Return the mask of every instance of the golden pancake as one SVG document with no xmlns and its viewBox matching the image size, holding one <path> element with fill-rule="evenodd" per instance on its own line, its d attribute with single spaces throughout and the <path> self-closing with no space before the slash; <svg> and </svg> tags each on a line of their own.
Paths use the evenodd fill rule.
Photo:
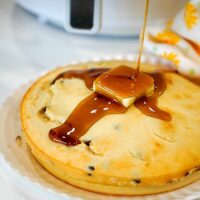
<svg viewBox="0 0 200 200">
<path fill-rule="evenodd" d="M 124 114 L 111 114 L 102 118 L 93 125 L 80 139 L 81 143 L 74 146 L 69 146 L 49 140 L 49 131 L 54 128 L 64 123 L 68 117 L 79 103 L 93 92 L 88 89 L 83 81 L 77 78 L 67 79 L 60 78 L 54 82 L 53 81 L 60 73 L 70 69 L 84 69 L 104 67 L 111 68 L 122 65 L 133 66 L 137 65 L 127 61 L 103 61 L 101 62 L 93 62 L 77 65 L 73 65 L 59 68 L 47 74 L 34 83 L 24 96 L 21 106 L 21 119 L 25 137 L 35 158 L 43 165 L 45 169 L 60 179 L 68 183 L 81 188 L 92 191 L 106 194 L 125 195 L 138 195 L 151 194 L 174 190 L 197 180 L 200 178 L 200 87 L 177 74 L 170 72 L 165 72 L 165 76 L 167 87 L 163 94 L 158 99 L 158 107 L 171 114 L 172 120 L 166 121 L 145 115 L 133 105 Z M 143 64 L 141 68 L 143 71 L 150 72 L 158 67 L 146 64 Z"/>
</svg>

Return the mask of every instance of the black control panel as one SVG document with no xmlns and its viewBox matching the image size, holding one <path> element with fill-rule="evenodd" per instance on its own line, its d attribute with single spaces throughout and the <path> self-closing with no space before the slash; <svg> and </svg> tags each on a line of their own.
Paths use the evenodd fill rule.
<svg viewBox="0 0 200 200">
<path fill-rule="evenodd" d="M 70 24 L 73 28 L 80 29 L 84 29 L 88 30 L 93 28 L 94 16 L 94 0 L 70 0 Z"/>
</svg>

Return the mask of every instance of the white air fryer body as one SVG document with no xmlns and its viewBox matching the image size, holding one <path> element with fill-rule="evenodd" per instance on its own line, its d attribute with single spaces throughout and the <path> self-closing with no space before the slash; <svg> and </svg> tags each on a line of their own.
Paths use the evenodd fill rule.
<svg viewBox="0 0 200 200">
<path fill-rule="evenodd" d="M 142 25 L 143 21 L 144 10 L 145 4 L 145 0 L 55 0 L 16 0 L 21 6 L 35 14 L 38 15 L 39 19 L 45 21 L 50 21 L 50 22 L 65 28 L 69 33 L 92 34 L 120 35 L 129 35 L 138 34 Z M 183 7 L 187 0 L 181 0 L 177 1 L 171 0 L 150 0 L 150 6 L 148 20 L 148 25 L 157 25 L 165 23 L 168 20 L 174 17 L 179 10 Z"/>
</svg>

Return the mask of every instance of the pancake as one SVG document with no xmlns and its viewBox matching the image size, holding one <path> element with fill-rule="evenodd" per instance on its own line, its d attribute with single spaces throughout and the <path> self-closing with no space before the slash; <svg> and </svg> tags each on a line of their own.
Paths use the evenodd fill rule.
<svg viewBox="0 0 200 200">
<path fill-rule="evenodd" d="M 113 68 L 122 65 L 126 65 L 134 68 L 137 64 L 126 61 L 116 61 L 91 62 L 78 65 L 71 65 L 54 70 L 45 75 L 35 82 L 26 93 L 22 101 L 21 108 L 21 121 L 27 143 L 30 147 L 32 153 L 45 169 L 60 179 L 68 183 L 83 189 L 106 194 L 123 195 L 139 195 L 152 194 L 169 191 L 176 189 L 200 179 L 200 87 L 177 74 L 170 72 L 165 72 L 165 76 L 167 87 L 163 94 L 158 98 L 158 107 L 171 114 L 172 120 L 166 121 L 145 115 L 133 105 L 124 114 L 111 114 L 102 118 L 93 125 L 80 139 L 81 143 L 74 146 L 67 146 L 63 144 L 55 142 L 49 139 L 49 131 L 65 122 L 69 115 L 82 100 L 92 93 L 86 86 L 82 80 L 76 78 L 68 79 L 59 78 L 54 83 L 53 81 L 59 74 L 67 70 L 74 69 L 86 69 L 103 67 L 108 68 Z M 147 64 L 143 64 L 141 70 L 147 72 L 154 71 L 158 67 Z"/>
</svg>

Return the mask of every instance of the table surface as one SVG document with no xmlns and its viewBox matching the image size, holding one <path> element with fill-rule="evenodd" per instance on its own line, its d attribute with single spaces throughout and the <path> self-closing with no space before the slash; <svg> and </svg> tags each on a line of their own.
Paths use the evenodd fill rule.
<svg viewBox="0 0 200 200">
<path fill-rule="evenodd" d="M 0 105 L 12 91 L 20 85 L 25 83 L 33 77 L 41 72 L 49 70 L 56 66 L 63 65 L 74 60 L 86 59 L 88 58 L 114 55 L 119 54 L 129 54 L 132 52 L 137 52 L 138 48 L 138 39 L 132 37 L 128 38 L 96 36 L 84 36 L 67 34 L 64 30 L 53 27 L 39 22 L 36 17 L 19 7 L 15 4 L 14 0 L 1 0 L 0 3 Z M 34 199 L 30 191 L 26 197 L 18 191 L 12 184 L 8 175 L 0 167 L 0 196 L 1 200 L 13 200 Z"/>
</svg>

